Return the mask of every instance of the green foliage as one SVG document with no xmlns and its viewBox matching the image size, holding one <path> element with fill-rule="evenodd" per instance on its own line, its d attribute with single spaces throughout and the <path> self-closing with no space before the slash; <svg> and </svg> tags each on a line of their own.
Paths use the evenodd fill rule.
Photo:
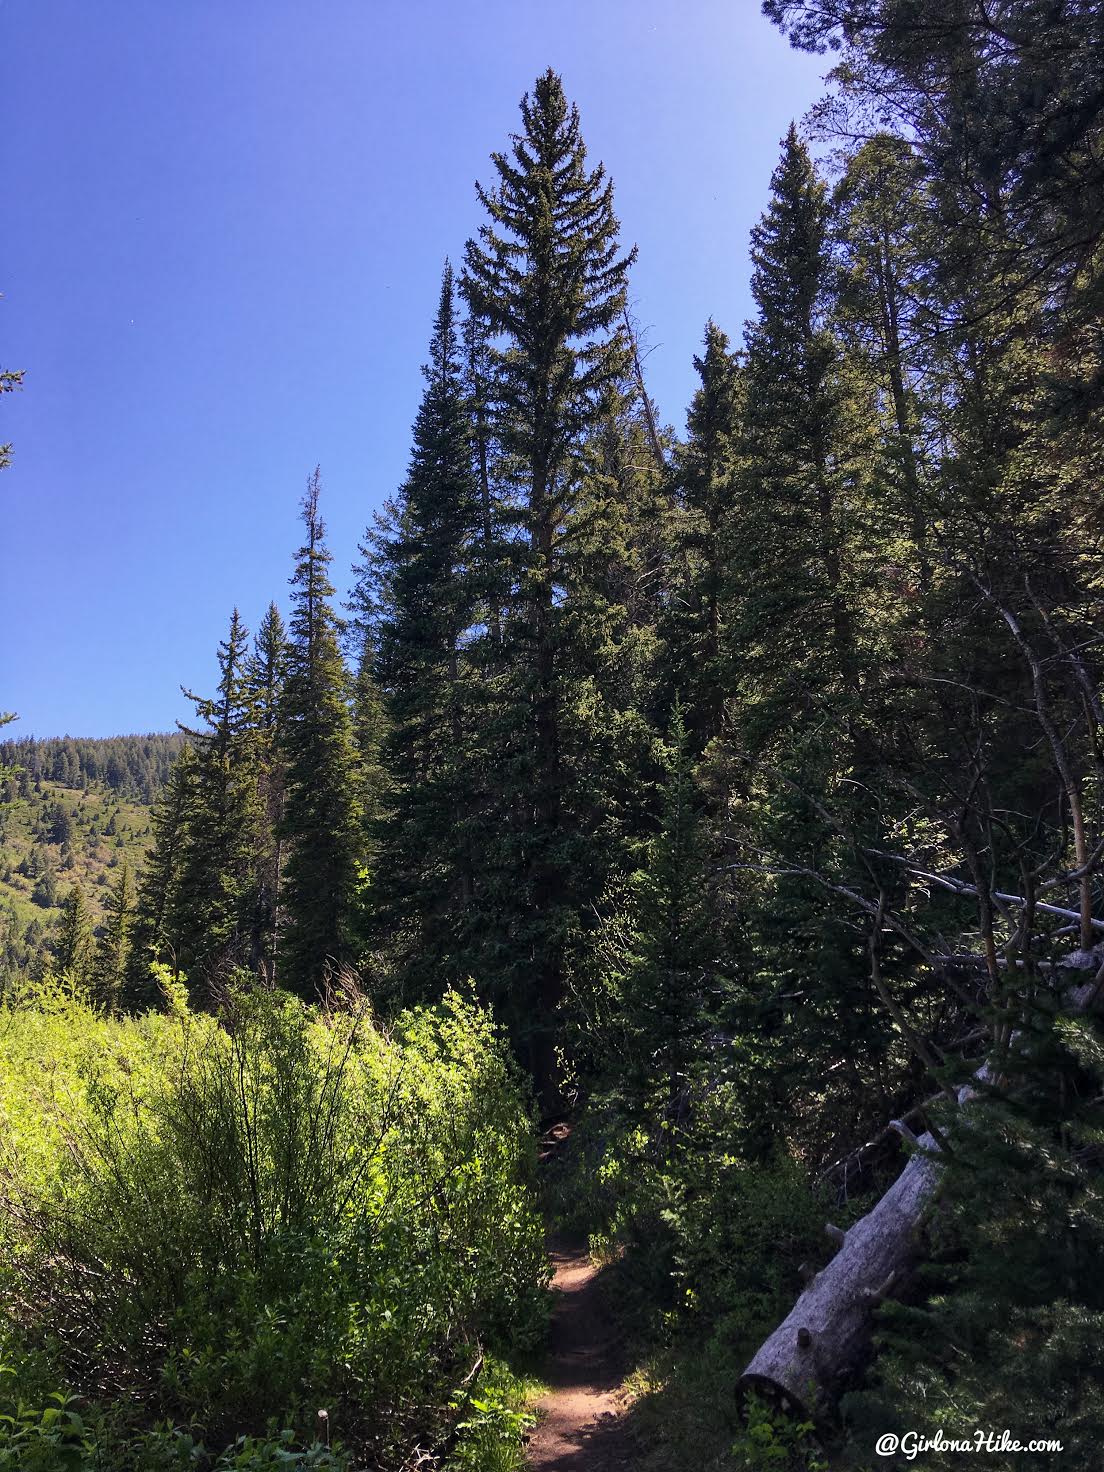
<svg viewBox="0 0 1104 1472">
<path fill-rule="evenodd" d="M 92 947 L 92 933 L 87 903 L 83 891 L 79 885 L 73 885 L 65 901 L 63 924 L 56 951 L 56 965 L 59 975 L 69 977 L 78 983 L 86 982 Z"/>
<path fill-rule="evenodd" d="M 0 1467 L 20 1468 L 30 1472 L 81 1472 L 89 1465 L 88 1456 L 92 1449 L 83 1419 L 76 1408 L 77 1398 L 55 1393 L 41 1412 L 20 1404 L 13 1413 L 0 1414 Z M 8 1367 L 0 1367 L 0 1373 L 14 1374 Z"/>
<path fill-rule="evenodd" d="M 709 322 L 683 446 L 657 424 L 626 313 L 628 268 L 606 173 L 588 166 L 578 116 L 554 71 L 540 76 L 480 198 L 486 220 L 464 255 L 462 324 L 446 267 L 407 479 L 368 541 L 356 596 L 355 679 L 344 659 L 314 474 L 308 487 L 289 635 L 271 607 L 252 652 L 235 613 L 211 698 L 160 802 L 131 946 L 129 872 L 141 837 L 120 794 L 151 796 L 165 778 L 166 739 L 5 744 L 0 750 L 0 964 L 36 974 L 4 1019 L 0 1120 L 8 1146 L 4 1347 L 21 1385 L 0 1434 L 10 1464 L 99 1466 L 126 1441 L 134 1466 L 340 1466 L 345 1452 L 319 1444 L 318 1405 L 357 1461 L 398 1466 L 424 1444 L 466 1469 L 516 1466 L 526 1390 L 490 1352 L 530 1344 L 539 1325 L 540 1248 L 525 1189 L 527 1119 L 484 1015 L 452 998 L 382 1030 L 340 984 L 369 956 L 375 1007 L 439 998 L 468 979 L 506 1025 L 551 1111 L 569 1080 L 588 1101 L 568 1167 L 548 1190 L 554 1212 L 587 1229 L 656 1371 L 639 1404 L 675 1466 L 821 1469 L 811 1431 L 733 1394 L 745 1358 L 788 1308 L 824 1222 L 816 1172 L 839 1154 L 868 1182 L 886 1158 L 853 1147 L 986 1058 L 988 1083 L 941 1127 L 950 1144 L 929 1269 L 879 1316 L 879 1354 L 849 1405 L 852 1463 L 871 1428 L 1032 1422 L 1089 1465 L 1104 1434 L 1101 1289 L 1104 1046 L 1085 1022 L 1054 1017 L 1072 933 L 1098 968 L 1102 801 L 1100 454 L 1103 397 L 1099 4 L 1033 0 L 765 0 L 797 45 L 842 52 L 812 136 L 844 143 L 833 193 L 792 126 L 751 240 L 753 313 L 739 351 Z M 77 999 L 97 929 L 96 1007 Z M 156 988 L 161 1013 L 111 1019 Z M 183 974 L 221 1019 L 190 1012 Z M 238 967 L 296 994 L 250 991 Z"/>
<path fill-rule="evenodd" d="M 178 899 L 185 850 L 188 842 L 187 819 L 192 798 L 193 756 L 190 748 L 185 747 L 151 815 L 152 844 L 138 889 L 136 919 L 126 981 L 128 1001 L 141 1006 L 149 1001 L 149 968 L 171 957 L 175 965 L 180 948 L 178 933 L 180 914 Z"/>
<path fill-rule="evenodd" d="M 750 1395 L 747 1402 L 747 1423 L 732 1448 L 732 1463 L 737 1472 L 828 1472 L 829 1463 L 821 1453 L 812 1422 L 796 1420 L 772 1409 L 760 1397 Z"/>
<path fill-rule="evenodd" d="M 283 691 L 286 677 L 287 651 L 286 631 L 279 610 L 273 602 L 263 615 L 247 665 L 247 679 L 254 726 L 253 751 L 255 768 L 257 821 L 254 854 L 254 900 L 250 929 L 250 961 L 271 982 L 275 977 L 275 962 L 279 930 L 283 850 L 282 834 L 287 777 L 281 740 Z"/>
<path fill-rule="evenodd" d="M 0 992 L 19 978 L 58 968 L 57 956 L 64 947 L 67 902 L 74 884 L 83 892 L 88 927 L 94 935 L 105 923 L 119 864 L 125 860 L 133 873 L 142 866 L 150 839 L 150 811 L 139 803 L 117 795 L 98 779 L 83 789 L 50 777 L 32 778 L 29 766 L 0 780 Z M 105 833 L 113 818 L 117 834 L 112 840 Z M 134 752 L 139 750 L 149 738 L 134 738 Z M 36 743 L 40 755 L 49 743 Z"/>
<path fill-rule="evenodd" d="M 1007 1064 L 1006 1092 L 984 1093 L 957 1119 L 945 1121 L 952 1153 L 944 1172 L 943 1209 L 933 1227 L 935 1251 L 923 1270 L 920 1301 L 886 1306 L 879 1317 L 883 1349 L 869 1386 L 846 1402 L 857 1437 L 915 1425 L 953 1438 L 975 1427 L 1009 1429 L 1019 1442 L 1053 1435 L 1077 1464 L 1092 1458 L 1104 1432 L 1104 1296 L 1097 1264 L 1104 1245 L 1104 1199 L 1096 1167 L 1104 1134 L 1100 1087 L 1104 1080 L 1104 1054 L 1100 1032 L 1084 1018 L 1064 1018 L 1044 1004 L 1019 1034 Z M 1033 1460 L 1028 1453 L 993 1457 L 993 1465 L 1017 1472 Z"/>
<path fill-rule="evenodd" d="M 95 987 L 97 998 L 102 1006 L 111 1009 L 119 1007 L 130 957 L 134 916 L 134 893 L 128 864 L 125 857 L 118 870 L 118 876 L 105 907 L 105 921 L 97 952 L 95 967 Z"/>
<path fill-rule="evenodd" d="M 686 705 L 686 718 L 697 752 L 721 732 L 725 685 L 724 672 L 719 663 L 726 644 L 725 619 L 730 610 L 727 585 L 735 532 L 729 514 L 738 459 L 739 431 L 743 407 L 740 367 L 726 335 L 711 321 L 706 324 L 703 353 L 693 359 L 700 381 L 687 414 L 687 435 L 676 456 L 677 517 L 673 530 L 673 592 L 664 609 L 662 626 L 667 648 L 668 678 L 676 695 Z"/>
<path fill-rule="evenodd" d="M 456 1425 L 457 1445 L 445 1463 L 448 1472 L 520 1472 L 525 1464 L 523 1444 L 526 1435 L 536 1422 L 536 1415 L 529 1407 L 537 1388 L 534 1382 L 513 1374 L 503 1363 L 493 1360 L 482 1369 L 474 1392 L 466 1391 L 455 1399 L 454 1407 L 464 1417 Z"/>
<path fill-rule="evenodd" d="M 624 376 L 629 341 L 617 325 L 625 305 L 626 272 L 636 253 L 620 254 L 612 205 L 612 185 L 601 166 L 588 171 L 577 109 L 567 103 L 561 79 L 550 69 L 537 79 L 534 90 L 521 101 L 522 133 L 513 139 L 513 157 L 493 154 L 498 187 L 477 189 L 490 220 L 466 249 L 463 291 L 474 313 L 508 343 L 491 348 L 492 391 L 506 448 L 521 457 L 533 479 L 529 510 L 537 524 L 548 512 L 543 500 L 553 494 L 552 480 L 576 453 L 579 434 L 591 424 L 604 394 Z"/>
<path fill-rule="evenodd" d="M 677 1354 L 661 1354 L 630 1383 L 638 1397 L 632 1410 L 638 1436 L 655 1449 L 645 1465 L 670 1472 L 828 1472 L 829 1465 L 813 1424 L 785 1415 L 752 1393 L 738 1399 L 732 1392 L 746 1361 L 731 1346 L 716 1338 L 701 1346 L 686 1346 Z"/>
<path fill-rule="evenodd" d="M 798 1264 L 821 1254 L 825 1206 L 804 1170 L 791 1158 L 759 1163 L 740 1150 L 749 1133 L 738 1088 L 717 1078 L 691 1095 L 672 1149 L 665 1124 L 655 1124 L 652 1135 L 614 1104 L 592 1104 L 572 1136 L 570 1150 L 549 1181 L 549 1207 L 558 1225 L 588 1234 L 593 1255 L 613 1265 L 621 1311 L 643 1343 L 701 1343 L 714 1339 L 736 1358 L 748 1355 L 789 1305 L 798 1281 Z"/>
<path fill-rule="evenodd" d="M 326 1407 L 332 1434 L 389 1464 L 418 1438 L 448 1435 L 448 1401 L 479 1343 L 512 1351 L 531 1347 L 542 1328 L 544 1256 L 526 1185 L 531 1163 L 527 1116 L 488 1020 L 455 996 L 435 1010 L 403 1014 L 390 1037 L 375 1027 L 363 1002 L 333 1015 L 313 1012 L 285 994 L 236 990 L 225 1023 L 191 1012 L 177 984 L 167 1012 L 114 1021 L 59 991 L 44 989 L 0 1017 L 0 1113 L 5 1143 L 0 1290 L 0 1342 L 33 1379 L 24 1400 L 52 1380 L 104 1414 L 112 1406 L 122 1444 L 165 1418 L 198 1429 L 210 1447 L 234 1446 L 227 1467 L 281 1464 L 265 1440 L 284 1427 L 300 1449 L 315 1435 L 317 1407 Z"/>
<path fill-rule="evenodd" d="M 350 678 L 338 645 L 343 626 L 332 605 L 334 593 L 327 571 L 331 556 L 324 543 L 325 528 L 318 511 L 320 476 L 316 467 L 302 505 L 306 540 L 297 553 L 286 664 L 287 672 L 279 714 L 281 743 L 286 765 L 286 788 L 280 832 L 291 843 L 284 873 L 283 899 L 288 921 L 279 950 L 282 982 L 305 999 L 315 997 L 334 973 L 357 959 L 362 925 L 360 894 L 364 824 L 360 761 L 353 729 Z"/>
<path fill-rule="evenodd" d="M 236 1437 L 220 1454 L 211 1453 L 192 1431 L 166 1422 L 120 1442 L 118 1427 L 110 1412 L 59 1392 L 50 1393 L 42 1410 L 21 1401 L 12 1402 L 12 1409 L 0 1411 L 0 1468 L 17 1468 L 32 1472 L 286 1472 L 351 1472 L 347 1456 L 320 1443 L 300 1444 L 291 1430 L 260 1438 L 247 1435 Z M 0 1367 L 0 1374 L 15 1376 L 12 1367 Z M 9 1403 L 0 1385 L 0 1408 Z"/>
<path fill-rule="evenodd" d="M 184 802 L 180 820 L 164 832 L 163 840 L 172 850 L 171 906 L 167 919 L 176 964 L 190 975 L 202 997 L 234 966 L 257 961 L 252 946 L 258 907 L 256 851 L 259 845 L 261 816 L 258 792 L 256 714 L 248 664 L 248 631 L 235 608 L 227 636 L 218 648 L 219 682 L 212 698 L 189 694 L 202 725 L 188 732 L 192 754 L 188 765 L 172 784 L 162 822 L 168 822 L 177 802 Z M 164 880 L 165 855 L 157 855 L 146 905 L 155 909 Z"/>
<path fill-rule="evenodd" d="M 494 665 L 497 680 L 489 806 L 496 835 L 484 888 L 499 952 L 488 952 L 534 1072 L 549 1105 L 558 1097 L 555 1033 L 586 870 L 600 863 L 575 803 L 565 799 L 577 776 L 571 714 L 594 699 L 572 656 L 584 654 L 571 626 L 570 593 L 580 592 L 570 553 L 573 537 L 585 536 L 591 513 L 584 491 L 591 443 L 617 403 L 630 360 L 628 334 L 623 325 L 627 272 L 635 252 L 621 255 L 611 184 L 601 166 L 588 170 L 577 110 L 567 102 L 560 77 L 549 69 L 521 102 L 522 132 L 514 137 L 511 155 L 494 153 L 495 187 L 477 186 L 488 219 L 467 246 L 461 288 L 472 315 L 484 331 L 487 399 L 493 430 L 510 467 L 514 500 L 513 588 Z M 602 618 L 602 600 L 587 597 L 578 611 L 585 618 Z"/>
<path fill-rule="evenodd" d="M 720 938 L 711 880 L 711 847 L 690 762 L 681 706 L 676 705 L 669 740 L 669 766 L 661 828 L 650 846 L 647 868 L 635 876 L 632 915 L 636 933 L 619 990 L 629 1055 L 622 1062 L 626 1092 L 635 1093 L 644 1118 L 653 1119 L 658 1109 L 669 1134 L 673 1134 L 694 1067 L 700 1060 L 702 1040 L 716 1017 Z"/>
<path fill-rule="evenodd" d="M 828 200 L 807 148 L 792 126 L 771 181 L 772 194 L 764 215 L 752 232 L 752 292 L 759 314 L 748 326 L 739 470 L 735 482 L 739 497 L 728 570 L 727 626 L 737 679 L 747 687 L 741 731 L 754 753 L 798 711 L 849 685 L 853 677 L 854 633 L 843 558 L 838 390 L 833 375 L 837 347 L 824 321 L 828 292 Z"/>
<path fill-rule="evenodd" d="M 427 997 L 475 972 L 470 916 L 477 857 L 470 814 L 479 802 L 479 776 L 472 756 L 481 739 L 475 725 L 483 699 L 473 661 L 471 627 L 477 620 L 481 567 L 473 546 L 478 530 L 477 487 L 467 398 L 460 365 L 452 270 L 446 263 L 427 365 L 423 369 L 426 387 L 414 427 L 410 468 L 398 498 L 367 540 L 356 601 L 367 638 L 361 709 L 370 704 L 375 685 L 381 690 L 384 712 L 368 722 L 369 737 L 382 730 L 378 758 L 388 776 L 388 795 L 374 838 L 373 927 L 387 950 L 395 989 L 401 997 Z"/>
</svg>

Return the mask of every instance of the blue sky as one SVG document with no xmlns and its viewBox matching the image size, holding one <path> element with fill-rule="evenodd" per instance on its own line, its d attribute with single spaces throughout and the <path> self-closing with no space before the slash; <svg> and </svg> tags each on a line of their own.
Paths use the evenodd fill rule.
<svg viewBox="0 0 1104 1472">
<path fill-rule="evenodd" d="M 0 0 L 0 150 L 6 207 L 0 266 L 0 365 L 26 370 L 25 390 L 0 400 L 0 440 L 15 442 L 15 464 L 0 477 L 0 706 L 22 716 L 6 733 L 102 735 L 169 728 L 190 710 L 178 687 L 209 690 L 214 650 L 236 602 L 251 628 L 272 596 L 283 602 L 298 532 L 297 505 L 310 469 L 320 461 L 336 581 L 344 590 L 357 541 L 372 512 L 402 479 L 443 257 L 457 259 L 480 217 L 473 187 L 517 123 L 517 102 L 539 72 L 551 64 L 580 108 L 588 150 L 612 172 L 624 239 L 640 247 L 631 292 L 652 349 L 646 373 L 664 418 L 681 429 L 695 377 L 691 362 L 710 314 L 735 338 L 749 312 L 747 234 L 763 208 L 782 133 L 819 96 L 824 61 L 792 52 L 751 0 L 312 0 Z"/>
</svg>

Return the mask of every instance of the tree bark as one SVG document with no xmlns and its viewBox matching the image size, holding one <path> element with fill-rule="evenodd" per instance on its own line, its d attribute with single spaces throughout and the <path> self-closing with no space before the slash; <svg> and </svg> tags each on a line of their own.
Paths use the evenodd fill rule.
<svg viewBox="0 0 1104 1472">
<path fill-rule="evenodd" d="M 830 1225 L 826 1230 L 839 1247 L 831 1261 L 809 1281 L 789 1314 L 760 1347 L 741 1376 L 740 1386 L 760 1391 L 807 1416 L 822 1420 L 831 1409 L 841 1384 L 860 1363 L 868 1348 L 872 1310 L 906 1280 L 922 1251 L 918 1232 L 942 1174 L 938 1143 L 930 1131 L 915 1140 L 916 1151 L 895 1182 L 868 1213 L 844 1233 Z M 1104 953 L 1079 951 L 1065 959 L 1065 968 L 1096 971 L 1095 979 L 1071 990 L 1066 1002 L 1072 1012 L 1086 1011 L 1095 1005 L 1104 973 Z M 958 1092 L 959 1105 L 966 1105 L 977 1090 L 968 1084 Z M 978 1083 L 988 1082 L 991 1076 L 987 1064 L 974 1076 Z"/>
</svg>

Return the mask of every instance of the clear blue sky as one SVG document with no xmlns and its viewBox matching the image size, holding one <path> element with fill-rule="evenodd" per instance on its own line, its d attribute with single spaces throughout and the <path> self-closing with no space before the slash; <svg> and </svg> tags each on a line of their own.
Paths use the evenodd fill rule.
<svg viewBox="0 0 1104 1472">
<path fill-rule="evenodd" d="M 624 238 L 640 247 L 631 292 L 652 346 L 648 382 L 666 420 L 682 429 L 704 322 L 710 314 L 735 338 L 748 311 L 748 232 L 763 207 L 782 132 L 819 96 L 822 61 L 793 53 L 751 0 L 95 0 L 0 0 L 0 84 L 5 217 L 0 254 L 0 365 L 26 369 L 25 390 L 0 400 L 0 441 L 14 441 L 15 464 L 0 477 L 0 705 L 23 718 L 6 733 L 102 735 L 167 728 L 190 711 L 178 688 L 211 689 L 214 651 L 235 602 L 252 628 L 271 596 L 284 602 L 303 483 L 320 461 L 336 578 L 343 593 L 360 531 L 404 473 L 443 256 L 457 259 L 480 218 L 473 187 L 517 123 L 517 102 L 539 72 L 551 64 L 580 108 L 589 152 L 612 172 Z"/>
</svg>

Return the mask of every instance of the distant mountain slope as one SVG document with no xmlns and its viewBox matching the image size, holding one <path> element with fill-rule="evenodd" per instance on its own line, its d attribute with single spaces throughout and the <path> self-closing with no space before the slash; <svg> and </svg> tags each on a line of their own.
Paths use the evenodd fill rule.
<svg viewBox="0 0 1104 1472">
<path fill-rule="evenodd" d="M 29 779 L 51 781 L 73 789 L 100 783 L 121 796 L 150 805 L 154 801 L 185 741 L 181 732 L 97 738 L 76 738 L 68 736 L 45 739 L 25 738 L 0 741 L 0 768 L 11 765 L 22 768 Z"/>
<path fill-rule="evenodd" d="M 0 783 L 0 993 L 18 975 L 38 973 L 47 960 L 62 917 L 62 906 L 73 884 L 80 884 L 97 927 L 103 918 L 104 904 L 124 858 L 136 874 L 141 868 L 151 839 L 150 809 L 185 741 L 179 734 L 154 734 L 98 739 L 11 740 L 0 744 L 0 768 L 16 766 L 16 774 Z"/>
</svg>

